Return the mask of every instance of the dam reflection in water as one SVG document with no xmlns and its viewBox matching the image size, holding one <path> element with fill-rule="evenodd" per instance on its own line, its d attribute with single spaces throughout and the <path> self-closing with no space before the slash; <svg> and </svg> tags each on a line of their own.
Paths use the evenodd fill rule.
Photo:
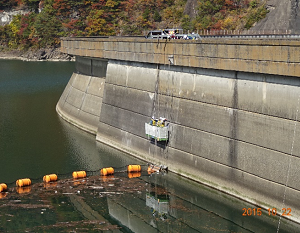
<svg viewBox="0 0 300 233">
<path fill-rule="evenodd" d="M 135 177 L 128 177 L 127 173 L 121 172 L 106 178 L 99 176 L 99 169 L 104 167 L 113 166 L 119 171 L 124 171 L 127 164 L 140 164 L 145 165 L 145 163 L 116 150 L 95 141 L 95 137 L 86 133 L 67 123 L 58 117 L 55 111 L 55 106 L 72 73 L 74 66 L 69 63 L 6 61 L 0 61 L 0 161 L 1 165 L 0 174 L 0 183 L 4 182 L 9 183 L 9 192 L 0 194 L 0 232 L 49 232 L 66 231 L 89 232 L 109 231 L 114 232 L 276 232 L 278 223 L 278 217 L 269 216 L 268 212 L 263 212 L 261 216 L 243 216 L 243 208 L 258 208 L 249 204 L 207 187 L 171 173 L 156 173 L 148 175 L 143 166 L 143 172 Z M 30 188 L 18 189 L 13 186 L 16 179 L 26 177 L 32 178 L 39 177 Z M 68 173 L 60 176 L 58 182 L 45 186 L 41 181 L 43 174 L 54 173 Z M 77 181 L 70 180 L 72 170 L 82 170 L 91 171 L 88 178 Z M 298 232 L 298 226 L 282 219 L 279 232 Z"/>
</svg>

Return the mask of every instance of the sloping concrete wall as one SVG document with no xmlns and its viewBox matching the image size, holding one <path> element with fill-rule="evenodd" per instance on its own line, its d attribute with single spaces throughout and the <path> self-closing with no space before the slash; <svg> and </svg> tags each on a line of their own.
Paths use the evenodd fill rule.
<svg viewBox="0 0 300 233">
<path fill-rule="evenodd" d="M 280 206 L 285 192 L 286 198 L 285 205 L 294 207 L 294 215 L 299 214 L 300 206 L 297 200 L 300 189 L 298 179 L 300 175 L 300 148 L 296 142 L 300 140 L 300 125 L 297 121 L 299 108 L 299 87 L 297 78 L 236 72 L 166 66 L 160 65 L 123 62 L 110 60 L 108 64 L 106 81 L 101 112 L 96 139 L 127 152 L 144 160 L 167 165 L 170 170 L 180 174 L 205 183 L 211 186 L 260 205 Z M 170 122 L 170 139 L 168 144 L 158 143 L 151 141 L 145 136 L 144 123 L 149 121 L 152 115 L 156 117 L 166 117 Z"/>
<path fill-rule="evenodd" d="M 56 107 L 58 114 L 67 121 L 88 132 L 95 134 L 97 131 L 97 126 L 100 116 L 102 102 L 102 98 L 105 81 L 105 79 L 97 77 L 88 76 L 74 73 L 71 78 L 64 91 Z"/>
<path fill-rule="evenodd" d="M 57 111 L 64 118 L 73 124 L 96 135 L 96 140 L 103 142 L 144 160 L 167 165 L 170 170 L 266 208 L 292 208 L 292 217 L 296 222 L 300 214 L 300 206 L 298 199 L 300 192 L 299 176 L 300 178 L 300 147 L 298 143 L 300 137 L 299 112 L 300 108 L 299 53 L 299 42 L 295 41 L 233 41 L 212 41 L 201 43 L 176 42 L 176 43 L 146 41 L 141 39 L 117 39 L 98 41 L 102 39 L 71 40 L 65 41 L 65 49 L 72 54 L 86 56 L 77 58 L 77 70 L 73 75 L 57 105 Z M 151 116 L 168 118 L 170 125 L 170 137 L 168 143 L 151 141 L 145 135 L 144 124 L 150 120 Z M 109 60 L 98 61 L 100 56 Z"/>
<path fill-rule="evenodd" d="M 76 72 L 73 74 L 57 104 L 56 109 L 59 115 L 67 121 L 90 133 L 96 134 L 101 111 L 102 101 L 105 83 L 107 61 L 103 60 L 77 57 L 76 60 Z"/>
</svg>

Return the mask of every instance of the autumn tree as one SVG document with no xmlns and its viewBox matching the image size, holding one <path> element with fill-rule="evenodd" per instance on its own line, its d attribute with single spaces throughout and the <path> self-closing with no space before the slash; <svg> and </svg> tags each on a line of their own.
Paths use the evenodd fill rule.
<svg viewBox="0 0 300 233">
<path fill-rule="evenodd" d="M 97 35 L 103 36 L 112 35 L 114 32 L 112 25 L 108 24 L 105 19 L 104 14 L 104 10 L 98 10 L 94 9 L 92 10 L 91 10 L 89 15 L 87 18 L 87 25 L 86 29 L 88 37 L 89 36 L 99 36 Z"/>
<path fill-rule="evenodd" d="M 0 45 L 12 48 L 20 48 L 54 46 L 58 45 L 61 36 L 99 36 L 122 35 L 140 35 L 149 30 L 176 27 L 191 31 L 196 30 L 208 29 L 215 30 L 230 30 L 246 28 L 251 28 L 253 24 L 264 17 L 267 13 L 265 6 L 260 0 L 197 0 L 198 5 L 195 9 L 196 17 L 183 14 L 187 0 L 0 0 L 0 10 L 2 10 L 22 4 L 33 12 L 23 16 L 16 16 L 13 20 L 10 25 L 0 27 Z"/>
<path fill-rule="evenodd" d="M 38 14 L 34 23 L 35 32 L 33 36 L 37 38 L 39 46 L 43 47 L 52 45 L 56 45 L 59 44 L 59 37 L 63 36 L 62 24 L 56 16 L 55 11 L 51 5 L 47 5 L 42 12 Z"/>
</svg>

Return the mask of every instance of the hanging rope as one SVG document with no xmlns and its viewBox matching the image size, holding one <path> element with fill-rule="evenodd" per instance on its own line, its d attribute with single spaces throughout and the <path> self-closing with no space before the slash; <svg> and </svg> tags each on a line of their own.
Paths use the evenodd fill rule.
<svg viewBox="0 0 300 233">
<path fill-rule="evenodd" d="M 156 75 L 155 88 L 153 100 L 151 114 L 151 116 L 154 116 L 156 113 L 156 101 L 158 97 L 158 93 L 159 77 L 159 66 L 157 63 L 157 66 L 156 71 L 157 71 Z"/>
<path fill-rule="evenodd" d="M 167 102 L 167 109 L 170 108 L 169 110 L 168 119 L 170 123 L 173 122 L 173 107 L 174 95 L 173 91 L 170 87 L 170 83 L 169 81 L 167 87 L 167 91 L 166 95 L 171 99 L 170 103 L 170 107 L 169 104 L 169 102 Z M 165 158 L 168 159 L 169 149 L 169 142 L 167 141 L 166 143 Z M 168 137 L 168 141 L 171 138 L 172 134 L 171 128 L 169 124 Z M 172 78 L 171 83 L 174 83 L 174 74 L 172 74 Z M 169 63 L 168 67 L 170 71 L 170 68 L 171 64 Z"/>
<path fill-rule="evenodd" d="M 159 96 L 159 64 L 157 64 L 156 69 L 156 74 L 155 89 L 154 93 L 152 109 L 151 113 L 151 117 L 157 117 L 155 116 L 159 113 L 159 109 L 158 112 L 157 114 L 156 106 L 160 107 L 159 106 L 159 102 L 158 98 L 159 100 L 158 94 Z M 157 140 L 155 137 L 155 144 L 157 147 Z"/>
</svg>

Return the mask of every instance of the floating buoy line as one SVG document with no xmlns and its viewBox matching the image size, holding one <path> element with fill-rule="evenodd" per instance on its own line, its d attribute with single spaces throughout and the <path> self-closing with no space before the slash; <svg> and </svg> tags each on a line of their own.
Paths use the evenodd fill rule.
<svg viewBox="0 0 300 233">
<path fill-rule="evenodd" d="M 141 176 L 142 166 L 147 166 L 147 174 L 149 175 L 153 173 L 167 172 L 169 167 L 161 165 L 148 164 L 146 165 L 128 165 L 124 167 L 116 168 L 118 169 L 127 167 L 126 170 L 115 171 L 113 167 L 102 168 L 100 171 L 100 175 L 103 177 L 107 177 L 112 176 L 116 173 L 123 173 L 127 172 L 129 178 L 136 178 Z M 31 191 L 32 179 L 28 178 L 17 179 L 16 184 L 16 189 L 19 194 L 23 193 L 27 193 Z M 44 187 L 51 187 L 51 183 L 55 183 L 58 179 L 58 174 L 50 174 L 43 176 Z M 96 170 L 94 171 L 75 171 L 71 174 L 74 180 L 82 179 L 87 177 L 87 173 L 94 173 L 100 170 Z M 4 183 L 0 183 L 0 199 L 6 196 L 8 191 L 8 184 Z M 70 173 L 62 174 L 60 175 L 63 176 Z M 9 184 L 13 184 L 13 182 Z"/>
</svg>

